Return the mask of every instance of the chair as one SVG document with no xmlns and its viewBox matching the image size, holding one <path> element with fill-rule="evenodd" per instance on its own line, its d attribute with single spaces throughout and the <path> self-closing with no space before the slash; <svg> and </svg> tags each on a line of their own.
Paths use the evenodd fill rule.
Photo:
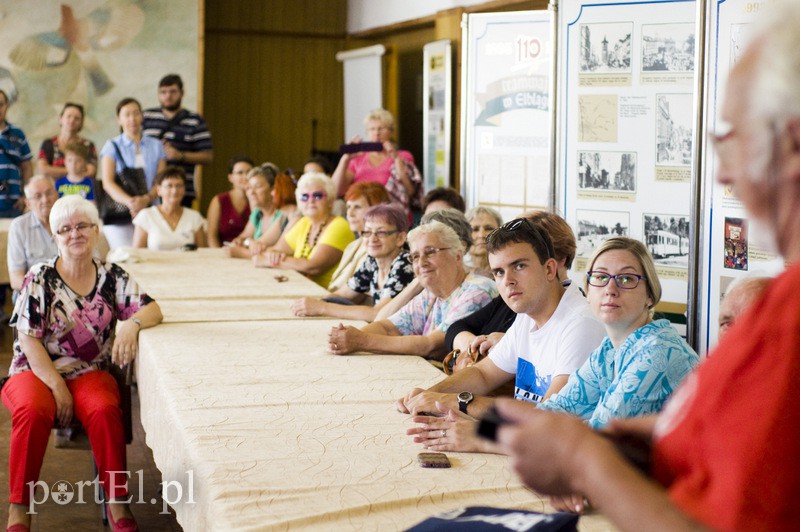
<svg viewBox="0 0 800 532">
<path fill-rule="evenodd" d="M 132 406 L 132 394 L 133 364 L 129 364 L 123 368 L 111 364 L 108 371 L 118 384 L 120 399 L 120 407 L 122 411 L 122 420 L 126 445 L 133 442 Z M 68 428 L 73 434 L 69 437 L 62 437 L 57 434 L 55 440 L 55 447 L 59 449 L 76 450 L 91 450 L 91 446 L 87 435 L 80 422 L 74 416 Z M 102 519 L 104 526 L 108 525 L 107 507 L 105 503 L 106 497 L 102 485 L 98 482 L 95 486 L 95 494 L 96 500 L 103 500 L 102 511 Z M 92 455 L 92 469 L 94 477 L 98 477 L 98 470 L 96 462 Z"/>
</svg>

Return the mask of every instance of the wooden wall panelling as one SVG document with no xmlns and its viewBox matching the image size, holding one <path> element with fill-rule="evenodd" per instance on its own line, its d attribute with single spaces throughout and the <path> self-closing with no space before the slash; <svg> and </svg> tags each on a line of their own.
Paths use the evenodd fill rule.
<svg viewBox="0 0 800 532">
<path fill-rule="evenodd" d="M 290 167 L 299 171 L 311 152 L 311 120 L 317 118 L 317 148 L 332 150 L 340 146 L 343 127 L 343 94 L 341 65 L 335 60 L 335 53 L 345 48 L 345 18 L 346 0 L 319 2 L 308 0 L 233 1 L 206 0 L 206 19 L 204 85 L 205 116 L 214 137 L 215 161 L 206 168 L 201 208 L 203 212 L 214 195 L 229 188 L 227 177 L 227 161 L 232 155 L 247 154 L 257 163 L 269 160 L 283 168 Z"/>
</svg>

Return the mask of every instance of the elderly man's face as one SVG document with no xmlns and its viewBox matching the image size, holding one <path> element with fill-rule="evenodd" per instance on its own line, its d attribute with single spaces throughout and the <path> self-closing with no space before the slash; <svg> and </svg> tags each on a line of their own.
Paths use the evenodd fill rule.
<svg viewBox="0 0 800 532">
<path fill-rule="evenodd" d="M 775 207 L 772 203 L 775 183 L 768 179 L 769 173 L 777 171 L 772 165 L 777 142 L 773 123 L 756 116 L 749 112 L 752 93 L 752 79 L 756 74 L 760 46 L 752 46 L 739 61 L 731 72 L 721 113 L 721 118 L 724 125 L 717 133 L 716 146 L 718 165 L 716 178 L 720 184 L 732 186 L 736 195 L 744 204 L 751 216 L 763 221 L 768 220 L 768 212 Z"/>
<path fill-rule="evenodd" d="M 49 179 L 36 179 L 26 187 L 26 201 L 30 209 L 39 220 L 45 223 L 48 223 L 50 212 L 58 196 L 53 184 Z"/>
</svg>

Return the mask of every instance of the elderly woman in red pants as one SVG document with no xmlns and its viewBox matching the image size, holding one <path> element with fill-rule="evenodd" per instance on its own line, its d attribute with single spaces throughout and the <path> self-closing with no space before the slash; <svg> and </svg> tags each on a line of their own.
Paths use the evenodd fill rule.
<svg viewBox="0 0 800 532">
<path fill-rule="evenodd" d="M 0 395 L 12 415 L 9 467 L 10 502 L 8 530 L 25 531 L 30 527 L 30 515 L 26 515 L 33 485 L 38 479 L 51 430 L 54 425 L 67 426 L 74 415 L 85 426 L 108 500 L 110 520 L 115 531 L 139 529 L 125 501 L 128 497 L 124 431 L 121 415 L 119 391 L 115 380 L 106 370 L 111 363 L 121 366 L 132 362 L 138 352 L 138 331 L 161 322 L 162 315 L 157 303 L 143 293 L 126 272 L 114 264 L 105 265 L 94 259 L 93 254 L 99 235 L 99 220 L 96 206 L 79 196 L 67 196 L 54 203 L 49 219 L 59 253 L 57 258 L 33 266 L 25 277 L 10 324 L 17 329 L 10 372 Z M 117 319 L 124 322 L 115 335 Z"/>
</svg>

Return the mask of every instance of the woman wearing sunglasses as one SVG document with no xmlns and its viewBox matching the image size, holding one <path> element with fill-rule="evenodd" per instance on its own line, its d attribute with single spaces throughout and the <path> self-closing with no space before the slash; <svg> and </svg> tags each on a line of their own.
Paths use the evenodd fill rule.
<svg viewBox="0 0 800 532">
<path fill-rule="evenodd" d="M 297 185 L 296 195 L 298 204 L 303 213 L 303 217 L 271 247 L 260 254 L 252 256 L 255 266 L 297 270 L 324 288 L 327 287 L 347 245 L 355 239 L 347 221 L 341 217 L 332 215 L 335 188 L 331 179 L 323 174 L 310 173 L 302 175 Z"/>
</svg>

